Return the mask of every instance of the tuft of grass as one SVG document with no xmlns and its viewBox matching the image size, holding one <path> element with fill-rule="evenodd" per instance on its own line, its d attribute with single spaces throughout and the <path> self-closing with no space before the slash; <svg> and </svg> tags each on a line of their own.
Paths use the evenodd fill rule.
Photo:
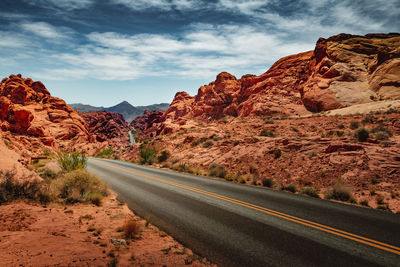
<svg viewBox="0 0 400 267">
<path fill-rule="evenodd" d="M 318 189 L 314 187 L 307 187 L 303 188 L 300 192 L 300 194 L 306 195 L 312 197 L 316 198 L 320 198 L 318 193 Z"/>
<path fill-rule="evenodd" d="M 161 154 L 158 156 L 157 160 L 159 163 L 164 162 L 169 159 L 171 155 L 169 151 L 165 150 L 163 150 L 162 152 L 161 150 Z"/>
<path fill-rule="evenodd" d="M 108 187 L 96 176 L 84 170 L 76 170 L 71 172 L 67 173 L 53 181 L 51 185 L 53 194 L 57 197 L 63 199 L 66 203 L 85 202 L 92 202 L 93 204 L 100 205 L 102 198 L 108 194 Z"/>
<path fill-rule="evenodd" d="M 363 142 L 367 141 L 367 140 L 369 137 L 369 131 L 366 129 L 364 128 L 360 128 L 355 131 L 355 136 L 358 140 L 359 142 Z"/>
<path fill-rule="evenodd" d="M 326 199 L 333 199 L 341 201 L 348 202 L 348 201 L 352 202 L 353 198 L 351 191 L 351 189 L 348 185 L 347 186 L 343 180 L 339 179 L 332 187 L 328 188 L 327 193 L 325 196 Z"/>
<path fill-rule="evenodd" d="M 213 176 L 223 178 L 225 177 L 227 173 L 224 167 L 225 166 L 220 165 L 216 163 L 212 163 L 208 168 L 208 172 L 209 176 Z"/>
<path fill-rule="evenodd" d="M 20 181 L 14 176 L 16 175 L 14 171 L 4 171 L 0 170 L 0 204 L 7 203 L 17 199 L 26 199 L 34 201 L 38 201 L 42 203 L 46 203 L 50 202 L 50 196 L 48 193 L 48 187 L 44 182 L 35 180 L 31 181 Z"/>
<path fill-rule="evenodd" d="M 372 114 L 367 114 L 362 121 L 363 124 L 370 123 L 374 123 L 374 122 L 376 119 L 376 117 Z"/>
<path fill-rule="evenodd" d="M 127 218 L 123 226 L 122 226 L 125 237 L 130 239 L 135 237 L 140 231 L 140 227 L 141 228 L 139 223 L 131 217 Z"/>
<path fill-rule="evenodd" d="M 58 163 L 64 172 L 70 172 L 75 170 L 84 169 L 86 168 L 87 163 L 87 159 L 84 153 L 74 152 L 72 153 L 59 153 L 58 156 Z"/>
<path fill-rule="evenodd" d="M 369 206 L 369 204 L 367 200 L 364 200 L 359 203 L 364 206 Z"/>
<path fill-rule="evenodd" d="M 139 149 L 141 160 L 139 161 L 143 164 L 147 164 L 151 165 L 154 163 L 157 153 L 157 149 L 151 145 L 147 144 L 141 144 L 139 148 Z"/>
<path fill-rule="evenodd" d="M 269 178 L 263 178 L 262 177 L 261 182 L 264 187 L 269 187 L 269 188 L 273 187 L 274 183 L 273 179 Z"/>
</svg>

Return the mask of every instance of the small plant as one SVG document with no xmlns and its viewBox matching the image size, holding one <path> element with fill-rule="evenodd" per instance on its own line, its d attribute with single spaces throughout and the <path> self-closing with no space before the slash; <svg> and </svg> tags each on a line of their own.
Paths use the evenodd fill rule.
<svg viewBox="0 0 400 267">
<path fill-rule="evenodd" d="M 291 129 L 291 130 L 295 132 L 299 132 L 299 129 L 296 127 L 292 126 Z"/>
<path fill-rule="evenodd" d="M 352 121 L 350 124 L 350 129 L 354 130 L 358 128 L 359 128 L 359 122 L 357 121 Z"/>
<path fill-rule="evenodd" d="M 362 121 L 363 124 L 370 123 L 374 123 L 374 122 L 376 119 L 376 117 L 372 114 L 367 114 Z"/>
<path fill-rule="evenodd" d="M 280 149 L 278 149 L 280 148 L 276 149 L 273 151 L 274 159 L 277 159 L 281 157 L 281 153 L 282 154 Z"/>
<path fill-rule="evenodd" d="M 317 152 L 314 150 L 312 150 L 308 152 L 307 155 L 310 159 L 311 158 L 317 155 Z"/>
<path fill-rule="evenodd" d="M 364 200 L 359 203 L 364 206 L 369 206 L 369 204 L 367 200 Z"/>
<path fill-rule="evenodd" d="M 11 171 L 5 171 L 0 170 L 0 204 L 7 203 L 17 199 L 26 199 L 34 201 L 38 201 L 42 203 L 47 203 L 50 201 L 50 197 L 48 193 L 48 189 L 46 184 L 40 181 L 35 180 L 33 181 L 19 181 L 15 176 L 15 172 Z"/>
<path fill-rule="evenodd" d="M 108 195 L 108 187 L 96 176 L 84 170 L 77 170 L 65 174 L 59 178 L 53 181 L 52 185 L 52 190 L 56 196 L 62 198 L 66 203 L 85 202 L 91 202 L 95 204 L 100 204 L 102 197 Z"/>
<path fill-rule="evenodd" d="M 86 156 L 82 153 L 76 152 L 74 152 L 69 154 L 67 153 L 59 153 L 58 156 L 58 163 L 64 172 L 68 172 L 81 169 L 85 169 L 86 168 L 87 160 Z"/>
<path fill-rule="evenodd" d="M 376 197 L 376 202 L 379 206 L 380 205 L 384 204 L 384 196 L 378 194 Z"/>
<path fill-rule="evenodd" d="M 273 137 L 275 137 L 275 133 L 273 131 L 264 129 L 260 132 L 260 136 Z"/>
<path fill-rule="evenodd" d="M 318 193 L 318 189 L 313 187 L 307 187 L 303 188 L 300 192 L 300 194 L 307 195 L 311 197 L 318 198 L 320 198 Z"/>
<path fill-rule="evenodd" d="M 213 146 L 214 144 L 211 140 L 207 140 L 209 141 L 204 142 L 202 146 L 203 148 L 207 148 Z"/>
<path fill-rule="evenodd" d="M 346 185 L 344 181 L 340 179 L 330 188 L 329 188 L 325 197 L 327 199 L 332 199 L 348 202 L 346 201 L 351 201 L 353 198 L 350 187 Z"/>
<path fill-rule="evenodd" d="M 298 192 L 297 191 L 297 188 L 295 184 L 289 184 L 285 186 L 280 187 L 282 188 L 280 189 L 284 191 L 288 191 L 294 193 Z"/>
<path fill-rule="evenodd" d="M 140 231 L 140 224 L 134 218 L 130 217 L 128 218 L 127 218 L 123 226 L 123 230 L 125 237 L 130 239 L 135 237 Z"/>
<path fill-rule="evenodd" d="M 38 175 L 42 178 L 46 180 L 50 180 L 55 179 L 57 175 L 53 170 L 46 168 L 42 169 L 37 170 Z"/>
<path fill-rule="evenodd" d="M 225 177 L 227 173 L 224 167 L 225 166 L 220 165 L 216 163 L 212 163 L 208 168 L 208 172 L 209 176 L 213 176 L 223 178 Z"/>
<path fill-rule="evenodd" d="M 340 129 L 344 129 L 345 127 L 345 125 L 343 124 L 339 124 L 338 127 Z"/>
<path fill-rule="evenodd" d="M 261 182 L 264 187 L 268 187 L 269 188 L 273 187 L 274 183 L 273 179 L 269 178 L 263 178 L 262 177 Z"/>
<path fill-rule="evenodd" d="M 94 157 L 103 158 L 115 158 L 113 157 L 115 152 L 111 146 L 107 148 L 105 148 L 103 149 L 94 154 Z"/>
<path fill-rule="evenodd" d="M 171 155 L 167 150 L 163 150 L 162 152 L 161 150 L 161 154 L 158 157 L 157 159 L 159 163 L 164 162 L 169 159 Z"/>
<path fill-rule="evenodd" d="M 147 144 L 142 144 L 139 148 L 140 155 L 141 157 L 141 161 L 139 161 L 143 164 L 147 164 L 151 165 L 154 163 L 156 155 L 157 155 L 157 149 L 151 145 Z"/>
<path fill-rule="evenodd" d="M 274 124 L 274 120 L 270 117 L 268 116 L 266 117 L 265 118 L 264 123 L 267 124 Z"/>
<path fill-rule="evenodd" d="M 369 131 L 367 129 L 363 128 L 358 128 L 360 129 L 357 129 L 355 133 L 355 137 L 357 138 L 359 142 L 363 142 L 367 141 L 367 140 L 369 137 Z"/>
</svg>

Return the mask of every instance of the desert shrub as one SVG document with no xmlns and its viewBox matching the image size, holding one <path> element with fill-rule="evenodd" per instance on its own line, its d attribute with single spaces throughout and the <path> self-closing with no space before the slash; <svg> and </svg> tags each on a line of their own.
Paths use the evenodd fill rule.
<svg viewBox="0 0 400 267">
<path fill-rule="evenodd" d="M 72 152 L 74 153 L 59 153 L 58 156 L 58 163 L 64 172 L 68 172 L 81 169 L 85 169 L 86 168 L 87 160 L 86 156 L 82 153 L 76 152 Z"/>
<path fill-rule="evenodd" d="M 382 141 L 387 140 L 391 137 L 393 136 L 392 132 L 387 128 L 383 125 L 382 124 L 372 129 L 371 132 L 372 133 L 374 134 L 376 139 Z"/>
<path fill-rule="evenodd" d="M 202 146 L 203 148 L 207 148 L 213 146 L 214 144 L 211 140 L 207 140 L 209 141 L 204 142 Z"/>
<path fill-rule="evenodd" d="M 111 146 L 107 148 L 105 148 L 103 149 L 94 154 L 94 157 L 103 158 L 113 158 L 115 152 Z"/>
<path fill-rule="evenodd" d="M 312 150 L 308 152 L 307 155 L 310 159 L 311 158 L 317 155 L 317 154 L 316 150 Z"/>
<path fill-rule="evenodd" d="M 45 163 L 41 162 L 37 162 L 32 165 L 36 168 L 40 168 L 45 166 Z"/>
<path fill-rule="evenodd" d="M 268 116 L 266 117 L 265 118 L 264 123 L 267 124 L 274 124 L 274 120 L 270 117 Z"/>
<path fill-rule="evenodd" d="M 143 164 L 148 164 L 150 165 L 154 163 L 156 155 L 157 155 L 157 149 L 151 145 L 146 144 L 142 144 L 139 149 L 141 160 L 139 161 Z"/>
<path fill-rule="evenodd" d="M 318 193 L 318 189 L 313 187 L 307 187 L 303 188 L 300 192 L 300 194 L 307 195 L 311 197 L 318 198 L 320 198 Z"/>
<path fill-rule="evenodd" d="M 353 199 L 351 191 L 351 189 L 348 185 L 347 186 L 343 180 L 339 179 L 332 187 L 328 188 L 327 192 L 325 196 L 326 199 L 333 199 L 341 201 L 350 201 Z"/>
<path fill-rule="evenodd" d="M 380 205 L 384 204 L 384 196 L 378 194 L 376 197 L 376 202 L 379 206 Z"/>
<path fill-rule="evenodd" d="M 258 169 L 256 165 L 252 164 L 249 166 L 249 170 L 250 174 L 252 174 L 258 176 L 259 172 L 258 174 Z"/>
<path fill-rule="evenodd" d="M 46 180 L 51 180 L 56 178 L 57 174 L 53 170 L 46 168 L 42 169 L 37 170 L 38 175 L 42 178 Z"/>
<path fill-rule="evenodd" d="M 384 131 L 375 133 L 375 138 L 380 141 L 384 141 L 389 139 L 390 137 L 390 135 L 386 132 L 382 132 Z"/>
<path fill-rule="evenodd" d="M 160 162 L 165 162 L 171 155 L 169 151 L 165 150 L 163 150 L 162 152 L 161 150 L 161 154 L 157 157 L 159 158 L 157 158 L 158 162 L 162 163 Z"/>
<path fill-rule="evenodd" d="M 364 206 L 369 206 L 369 204 L 367 200 L 364 200 L 359 203 Z"/>
<path fill-rule="evenodd" d="M 377 118 L 372 114 L 367 114 L 362 121 L 363 124 L 370 123 L 374 123 L 374 120 Z"/>
<path fill-rule="evenodd" d="M 355 136 L 358 140 L 359 142 L 363 142 L 367 141 L 367 140 L 369 137 L 369 131 L 366 129 L 364 128 L 360 128 L 355 131 Z"/>
<path fill-rule="evenodd" d="M 273 187 L 274 183 L 273 179 L 269 178 L 263 178 L 262 177 L 261 182 L 264 187 L 269 187 L 269 188 Z"/>
<path fill-rule="evenodd" d="M 189 173 L 192 174 L 194 173 L 193 167 L 192 169 L 191 167 L 186 165 L 186 163 L 182 163 L 180 164 L 174 168 L 176 171 Z"/>
<path fill-rule="evenodd" d="M 208 172 L 209 176 L 213 176 L 223 178 L 225 177 L 227 173 L 224 167 L 225 166 L 220 165 L 216 163 L 212 163 L 208 168 Z"/>
<path fill-rule="evenodd" d="M 260 136 L 273 137 L 275 137 L 275 133 L 273 131 L 264 129 L 260 132 Z"/>
<path fill-rule="evenodd" d="M 134 219 L 135 218 L 130 217 L 128 218 L 127 218 L 122 228 L 125 236 L 127 238 L 134 238 L 140 231 L 140 227 L 141 229 L 139 222 Z"/>
<path fill-rule="evenodd" d="M 343 124 L 339 124 L 338 127 L 340 129 L 344 129 L 345 127 L 345 125 Z"/>
<path fill-rule="evenodd" d="M 292 125 L 291 130 L 295 132 L 299 132 L 299 129 L 293 126 Z"/>
<path fill-rule="evenodd" d="M 48 193 L 48 189 L 46 184 L 41 181 L 34 180 L 30 180 L 20 181 L 15 177 L 15 172 L 11 171 L 4 171 L 0 170 L 0 204 L 7 203 L 17 199 L 27 199 L 29 200 L 38 201 L 42 203 L 46 203 L 50 201 L 50 197 Z"/>
<path fill-rule="evenodd" d="M 340 131 L 339 130 L 335 131 L 335 134 L 339 137 L 343 136 L 344 135 L 344 131 Z"/>
<path fill-rule="evenodd" d="M 358 128 L 359 128 L 359 122 L 357 121 L 352 121 L 350 124 L 350 129 L 354 130 Z"/>
<path fill-rule="evenodd" d="M 273 151 L 274 157 L 274 159 L 277 159 L 281 157 L 281 153 L 282 154 L 280 149 L 278 149 L 280 148 L 276 149 Z"/>
<path fill-rule="evenodd" d="M 102 198 L 108 194 L 108 189 L 106 185 L 96 176 L 84 170 L 76 170 L 71 172 L 67 173 L 53 181 L 51 185 L 52 191 L 56 198 L 62 198 L 66 203 L 85 202 L 91 202 L 99 206 Z"/>
<path fill-rule="evenodd" d="M 285 186 L 282 186 L 281 190 L 285 191 L 289 191 L 290 192 L 295 193 L 297 192 L 297 188 L 295 184 L 289 184 Z"/>
</svg>

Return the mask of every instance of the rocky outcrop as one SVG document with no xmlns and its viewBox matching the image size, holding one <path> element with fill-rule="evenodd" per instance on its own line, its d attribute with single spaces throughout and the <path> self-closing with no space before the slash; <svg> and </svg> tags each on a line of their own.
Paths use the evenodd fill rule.
<svg viewBox="0 0 400 267">
<path fill-rule="evenodd" d="M 229 73 L 223 72 L 219 74 L 214 82 L 200 87 L 197 94 L 193 98 L 185 92 L 177 93 L 171 105 L 164 113 L 156 124 L 152 121 L 147 121 L 148 115 L 138 119 L 137 123 L 145 124 L 142 126 L 136 125 L 137 128 L 150 129 L 152 133 L 163 133 L 179 128 L 191 119 L 209 120 L 218 119 L 228 116 L 238 117 L 261 116 L 303 115 L 311 113 L 341 108 L 357 104 L 368 103 L 379 100 L 400 99 L 400 34 L 370 34 L 363 36 L 342 34 L 326 39 L 319 39 L 314 50 L 286 57 L 279 60 L 265 73 L 259 76 L 251 75 L 246 75 L 238 79 Z"/>
<path fill-rule="evenodd" d="M 110 112 L 102 111 L 95 111 L 91 112 L 79 112 L 87 124 L 89 131 L 98 142 L 102 142 L 106 141 L 110 139 L 126 137 L 127 133 L 130 129 L 129 125 L 125 120 L 122 114 Z"/>
<path fill-rule="evenodd" d="M 49 92 L 43 84 L 39 81 L 35 82 L 30 79 L 25 79 L 18 75 L 12 75 L 8 78 L 4 78 L 0 85 L 0 126 L 2 131 L 14 133 L 18 135 L 24 135 L 32 139 L 38 139 L 42 144 L 54 147 L 59 145 L 67 147 L 72 147 L 76 144 L 86 143 L 91 141 L 90 135 L 86 127 L 84 120 L 70 107 L 61 99 L 51 96 Z"/>
<path fill-rule="evenodd" d="M 145 110 L 143 115 L 139 117 L 132 121 L 130 125 L 135 129 L 140 131 L 143 132 L 150 132 L 152 128 L 155 131 L 157 131 L 159 124 L 163 122 L 163 118 L 164 112 L 160 111 L 149 111 Z"/>
<path fill-rule="evenodd" d="M 357 104 L 367 103 L 380 100 L 400 99 L 400 34 L 368 34 L 364 36 L 358 36 L 347 34 L 342 34 L 326 39 L 320 38 L 317 43 L 311 60 L 310 69 L 310 75 L 304 85 L 300 89 L 304 105 L 311 111 L 316 112 L 335 109 L 349 106 Z"/>
</svg>

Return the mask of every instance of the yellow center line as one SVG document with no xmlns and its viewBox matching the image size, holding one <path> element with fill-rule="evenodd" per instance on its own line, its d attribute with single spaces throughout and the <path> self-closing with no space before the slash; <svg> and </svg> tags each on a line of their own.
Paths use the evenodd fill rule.
<svg viewBox="0 0 400 267">
<path fill-rule="evenodd" d="M 400 248 L 396 246 L 388 244 L 368 238 L 337 229 L 304 219 L 266 208 L 246 202 L 235 199 L 193 187 L 173 182 L 163 179 L 144 174 L 110 164 L 101 161 L 95 160 L 102 164 L 110 167 L 116 169 L 129 173 L 140 176 L 167 184 L 194 192 L 212 197 L 219 199 L 238 205 L 245 207 L 280 218 L 300 224 L 345 238 L 393 253 L 399 255 L 400 255 Z"/>
</svg>

